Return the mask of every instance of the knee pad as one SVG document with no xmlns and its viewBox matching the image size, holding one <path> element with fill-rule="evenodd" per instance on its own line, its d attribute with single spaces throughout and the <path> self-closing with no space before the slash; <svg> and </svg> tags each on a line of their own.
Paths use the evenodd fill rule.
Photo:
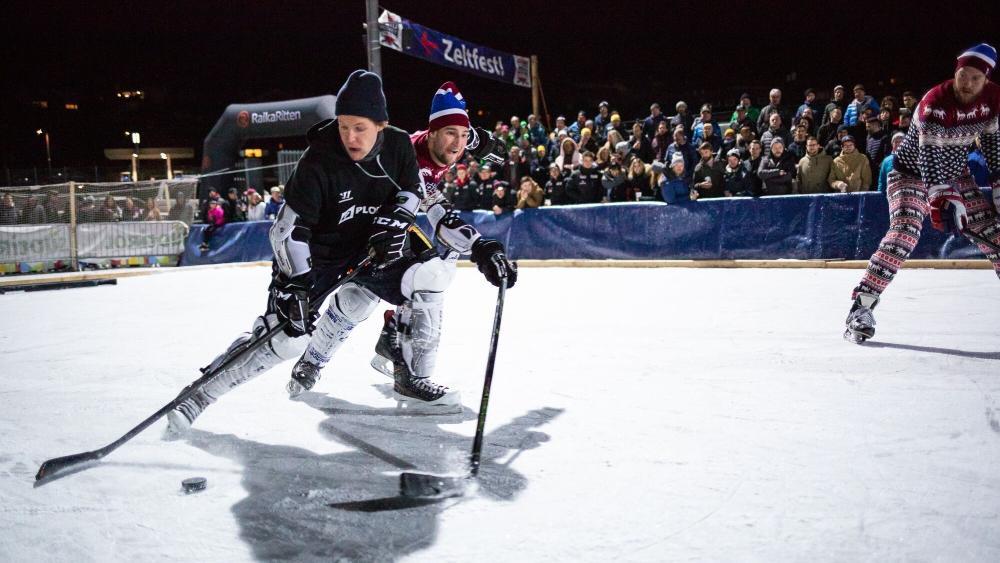
<svg viewBox="0 0 1000 563">
<path fill-rule="evenodd" d="M 308 338 L 304 336 L 296 337 L 292 337 L 283 331 L 279 331 L 276 335 L 274 335 L 267 346 L 274 355 L 281 361 L 297 358 L 301 355 L 308 343 Z M 276 314 L 273 313 L 257 317 L 253 326 L 253 334 L 257 336 L 261 335 L 275 326 L 280 322 Z"/>
<path fill-rule="evenodd" d="M 400 308 L 401 312 L 397 327 L 400 332 L 400 342 L 403 359 L 418 377 L 430 377 L 434 370 L 438 345 L 440 340 L 444 294 L 439 292 L 415 291 L 412 300 L 407 300 Z"/>
<path fill-rule="evenodd" d="M 437 257 L 424 262 L 415 264 L 406 270 L 402 276 L 401 293 L 406 299 L 413 299 L 417 292 L 443 292 L 450 286 L 456 271 L 455 261 L 445 261 Z"/>
<path fill-rule="evenodd" d="M 336 309 L 336 313 L 351 324 L 355 325 L 367 319 L 376 307 L 380 300 L 375 294 L 368 289 L 354 283 L 347 283 L 334 295 L 330 305 L 327 310 L 327 316 L 331 315 L 332 309 Z"/>
</svg>

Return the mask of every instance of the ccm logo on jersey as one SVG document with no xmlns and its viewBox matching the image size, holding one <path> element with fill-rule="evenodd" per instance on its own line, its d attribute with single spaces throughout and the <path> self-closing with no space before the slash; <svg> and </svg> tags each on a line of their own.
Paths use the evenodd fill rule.
<svg viewBox="0 0 1000 563">
<path fill-rule="evenodd" d="M 376 217 L 372 223 L 378 225 L 387 226 L 394 229 L 404 230 L 409 227 L 409 223 L 401 221 L 388 217 Z"/>
<path fill-rule="evenodd" d="M 379 208 L 378 206 L 355 206 L 350 208 L 349 208 L 342 213 L 338 224 L 342 223 L 351 219 L 358 215 L 373 215 L 377 213 Z"/>
</svg>

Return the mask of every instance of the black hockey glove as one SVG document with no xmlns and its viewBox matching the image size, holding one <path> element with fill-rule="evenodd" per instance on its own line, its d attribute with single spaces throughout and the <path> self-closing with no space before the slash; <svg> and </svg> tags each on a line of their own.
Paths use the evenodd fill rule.
<svg viewBox="0 0 1000 563">
<path fill-rule="evenodd" d="M 492 285 L 499 287 L 501 278 L 507 277 L 507 288 L 513 287 L 517 279 L 517 269 L 516 262 L 510 262 L 505 255 L 503 245 L 495 240 L 480 237 L 472 244 L 472 262 L 476 264 L 479 270 Z"/>
<path fill-rule="evenodd" d="M 471 134 L 466 149 L 472 157 L 477 160 L 483 160 L 490 163 L 495 167 L 501 166 L 505 164 L 507 160 L 507 153 L 505 145 L 503 141 L 494 137 L 491 133 L 480 127 L 476 127 L 471 129 Z"/>
<path fill-rule="evenodd" d="M 414 215 L 404 208 L 394 204 L 389 206 L 385 206 L 375 218 L 372 225 L 372 233 L 369 239 L 369 253 L 377 267 L 383 267 L 404 257 L 409 252 L 409 245 L 408 230 L 415 220 Z"/>
<path fill-rule="evenodd" d="M 271 308 L 277 315 L 280 320 L 289 322 L 284 330 L 289 336 L 296 337 L 312 333 L 318 314 L 311 309 L 309 299 L 309 293 L 312 286 L 312 279 L 311 272 L 290 278 L 279 272 L 273 279 L 270 288 Z"/>
</svg>

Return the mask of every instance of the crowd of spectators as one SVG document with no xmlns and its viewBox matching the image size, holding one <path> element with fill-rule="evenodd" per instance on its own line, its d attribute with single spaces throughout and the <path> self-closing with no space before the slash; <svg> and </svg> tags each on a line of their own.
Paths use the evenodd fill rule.
<svg viewBox="0 0 1000 563">
<path fill-rule="evenodd" d="M 105 194 L 101 197 L 90 194 L 77 195 L 75 210 L 77 223 L 114 222 L 128 222 L 174 220 L 182 221 L 190 225 L 195 219 L 195 202 L 188 199 L 184 191 L 178 191 L 174 203 L 167 214 L 161 212 L 159 199 L 155 197 L 142 198 L 137 196 Z M 68 194 L 51 191 L 44 193 L 36 193 L 15 197 L 13 193 L 5 193 L 0 204 L 0 225 L 25 225 L 63 223 L 69 223 L 71 219 L 71 208 Z"/>
<path fill-rule="evenodd" d="M 788 103 L 779 89 L 770 90 L 768 103 L 758 108 L 749 94 L 743 94 L 730 113 L 703 103 L 694 115 L 685 101 L 677 102 L 669 116 L 654 102 L 647 117 L 626 121 L 606 100 L 599 103 L 593 116 L 580 110 L 570 124 L 565 116 L 558 116 L 550 131 L 532 114 L 524 122 L 517 116 L 496 123 L 492 133 L 505 141 L 509 150 L 507 165 L 498 168 L 466 159 L 446 174 L 442 189 L 459 210 L 486 209 L 498 214 L 517 209 L 543 206 L 654 200 L 675 204 L 708 198 L 834 193 L 885 190 L 885 178 L 892 165 L 892 154 L 909 128 L 918 99 L 913 92 L 884 96 L 877 102 L 860 83 L 849 90 L 838 84 L 827 102 L 821 104 L 814 89 L 806 89 L 799 104 Z"/>
</svg>

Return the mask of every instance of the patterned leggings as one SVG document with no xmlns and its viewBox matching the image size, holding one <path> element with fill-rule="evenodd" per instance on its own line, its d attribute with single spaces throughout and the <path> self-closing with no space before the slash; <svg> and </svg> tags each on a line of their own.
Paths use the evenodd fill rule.
<svg viewBox="0 0 1000 563">
<path fill-rule="evenodd" d="M 919 240 L 924 219 L 929 212 L 927 186 L 919 179 L 893 171 L 888 176 L 887 189 L 890 211 L 890 226 L 878 249 L 871 257 L 865 274 L 858 285 L 853 291 L 852 296 L 856 296 L 859 291 L 879 295 L 883 292 L 907 259 Z M 1000 223 L 990 201 L 967 173 L 951 186 L 962 194 L 968 214 L 970 229 L 996 244 L 1000 244 Z M 1000 277 L 1000 255 L 987 247 L 980 245 L 981 249 L 992 262 L 996 272 Z"/>
</svg>

